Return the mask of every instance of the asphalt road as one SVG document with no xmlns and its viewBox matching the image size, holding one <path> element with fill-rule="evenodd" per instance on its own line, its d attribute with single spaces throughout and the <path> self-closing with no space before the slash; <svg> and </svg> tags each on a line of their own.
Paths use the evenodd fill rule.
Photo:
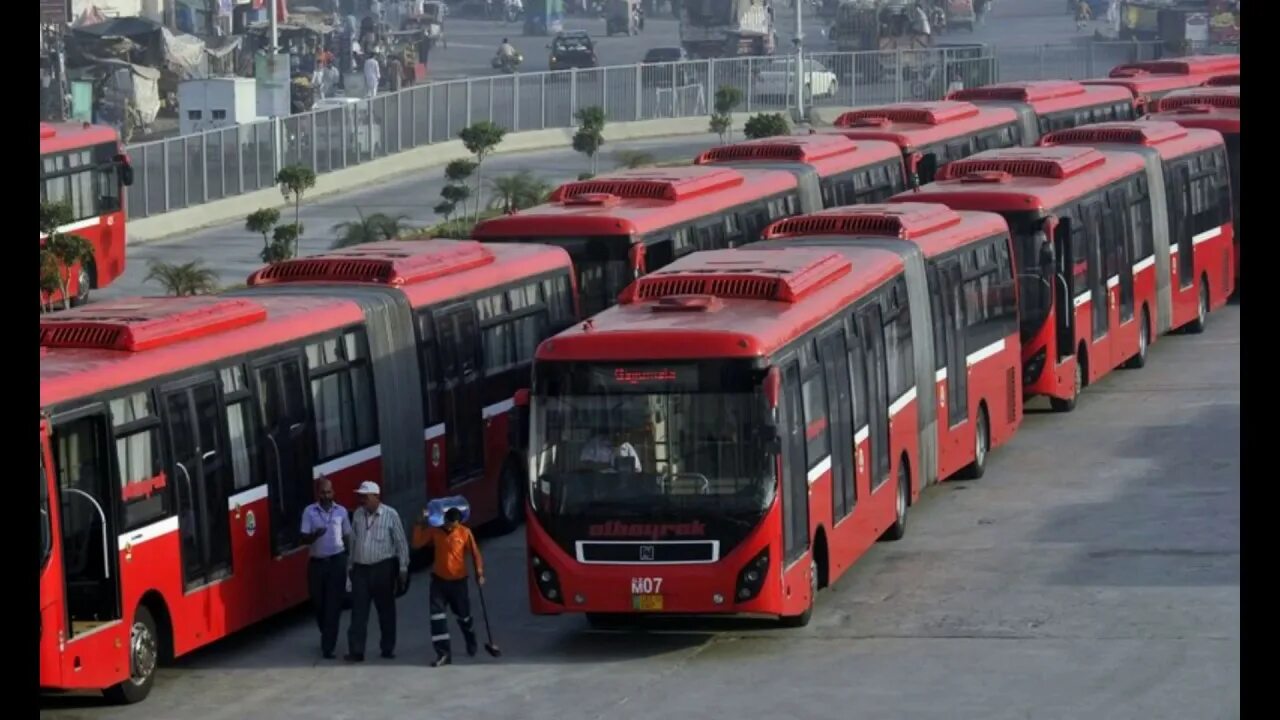
<svg viewBox="0 0 1280 720">
<path fill-rule="evenodd" d="M 535 618 L 526 611 L 521 533 L 486 541 L 488 597 L 504 658 L 460 658 L 452 668 L 430 669 L 425 576 L 400 601 L 399 659 L 355 667 L 318 659 L 315 623 L 302 610 L 268 622 L 162 670 L 150 700 L 130 708 L 105 707 L 95 696 L 45 699 L 45 718 L 99 720 L 387 718 L 714 718 L 1064 719 L 1237 718 L 1240 714 L 1240 458 L 1239 309 L 1231 307 L 1212 315 L 1205 335 L 1161 338 L 1144 370 L 1117 372 L 1087 390 L 1073 414 L 1030 413 L 1014 442 L 992 454 L 983 480 L 932 487 L 911 511 L 908 535 L 902 542 L 875 546 L 834 589 L 821 593 L 811 626 L 795 631 L 744 621 L 664 624 L 651 631 L 622 634 L 590 632 L 581 617 Z"/>
</svg>

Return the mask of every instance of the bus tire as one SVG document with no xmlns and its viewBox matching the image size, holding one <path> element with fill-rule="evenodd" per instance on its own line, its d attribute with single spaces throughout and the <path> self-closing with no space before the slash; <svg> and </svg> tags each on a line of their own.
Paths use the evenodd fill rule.
<svg viewBox="0 0 1280 720">
<path fill-rule="evenodd" d="M 810 595 L 805 610 L 797 616 L 784 616 L 780 619 L 782 626 L 790 628 L 797 628 L 807 626 L 811 620 L 818 589 L 819 572 L 816 555 L 811 552 L 809 575 L 810 579 L 809 584 Z"/>
<path fill-rule="evenodd" d="M 910 494 L 910 473 L 907 459 L 904 455 L 900 461 L 898 473 L 897 492 L 895 503 L 896 516 L 895 521 L 883 534 L 879 540 L 890 542 L 898 541 L 905 536 L 907 528 L 907 519 Z"/>
<path fill-rule="evenodd" d="M 130 634 L 130 677 L 118 684 L 103 690 L 104 696 L 111 702 L 118 704 L 131 704 L 140 702 L 148 696 L 153 686 L 160 653 L 160 642 L 156 624 L 149 609 L 144 605 L 139 605 L 135 612 L 134 619 Z"/>
<path fill-rule="evenodd" d="M 1077 353 L 1074 375 L 1074 385 L 1071 397 L 1064 399 L 1050 397 L 1050 404 L 1053 411 L 1058 412 L 1070 412 L 1075 409 L 1081 392 L 1084 386 L 1085 356 L 1082 351 Z"/>
<path fill-rule="evenodd" d="M 1149 313 L 1147 308 L 1144 304 L 1142 312 L 1141 323 L 1139 330 L 1139 346 L 1138 353 L 1132 357 L 1125 363 L 1124 367 L 1130 369 L 1141 369 L 1146 365 L 1150 342 L 1151 335 Z"/>
<path fill-rule="evenodd" d="M 1197 318 L 1187 325 L 1186 330 L 1188 334 L 1199 334 L 1204 332 L 1207 324 L 1207 317 L 1209 310 L 1209 291 L 1207 281 L 1202 277 L 1200 288 L 1198 303 Z"/>
<path fill-rule="evenodd" d="M 495 525 L 498 531 L 504 534 L 512 532 L 519 527 L 524 517 L 523 496 L 523 487 L 517 469 L 517 461 L 508 458 L 501 472 L 499 482 L 498 516 L 495 521 Z"/>
<path fill-rule="evenodd" d="M 990 435 L 988 415 L 985 402 L 979 404 L 975 427 L 975 440 L 974 444 L 975 460 L 962 470 L 962 475 L 964 479 L 976 480 L 982 478 L 985 473 L 986 462 L 990 449 Z"/>
</svg>

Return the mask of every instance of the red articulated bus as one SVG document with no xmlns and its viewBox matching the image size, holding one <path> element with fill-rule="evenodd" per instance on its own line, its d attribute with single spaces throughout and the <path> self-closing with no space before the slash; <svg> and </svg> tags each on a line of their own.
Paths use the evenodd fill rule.
<svg viewBox="0 0 1280 720">
<path fill-rule="evenodd" d="M 877 140 L 893 142 L 900 148 L 907 168 L 909 181 L 914 186 L 932 181 L 938 168 L 947 162 L 963 158 L 984 150 L 1029 144 L 1035 140 L 1023 138 L 1018 116 L 1012 109 L 1000 107 L 980 107 L 969 102 L 941 101 L 937 102 L 902 103 L 859 108 L 842 114 L 835 120 L 834 127 L 820 132 L 839 134 L 856 141 Z"/>
<path fill-rule="evenodd" d="M 1157 299 L 1154 314 L 1156 335 L 1179 329 L 1202 332 L 1208 312 L 1226 303 L 1235 286 L 1231 190 L 1226 147 L 1221 134 L 1210 130 L 1184 128 L 1173 122 L 1141 122 L 1097 124 L 1054 133 L 1042 140 L 1044 146 L 1090 146 L 1101 150 L 1136 153 L 1146 161 L 1148 194 L 1153 198 L 1151 216 L 1146 215 L 1145 206 L 1128 208 L 1136 296 L 1146 298 L 1154 287 Z"/>
<path fill-rule="evenodd" d="M 72 222 L 56 230 L 82 236 L 93 248 L 93 261 L 71 268 L 69 290 L 74 305 L 86 302 L 92 289 L 106 287 L 124 272 L 126 240 L 125 187 L 132 183 L 132 170 L 120 144 L 116 131 L 110 127 L 76 123 L 42 123 L 40 127 L 40 198 L 42 203 L 66 203 L 72 210 Z M 61 290 L 42 298 L 42 306 L 61 301 Z"/>
<path fill-rule="evenodd" d="M 1135 118 L 1135 103 L 1132 95 L 1126 89 L 1106 86 L 1087 86 L 1073 81 L 1055 80 L 1000 83 L 952 92 L 947 96 L 948 100 L 966 101 L 981 106 L 1009 107 L 1017 112 L 1020 119 L 1023 144 L 1031 145 L 1047 133 L 1097 122 L 1130 120 Z"/>
<path fill-rule="evenodd" d="M 783 247 L 860 246 L 891 249 L 901 253 L 910 272 L 923 272 L 928 293 L 933 340 L 936 408 L 930 412 L 920 406 L 920 424 L 937 425 L 937 466 L 935 479 L 944 480 L 959 474 L 974 479 L 983 476 L 988 452 L 1011 439 L 1021 423 L 1021 361 L 1012 248 L 1007 223 L 996 213 L 954 211 L 944 205 L 905 203 L 840 208 L 778 221 L 765 230 L 765 238 Z M 913 328 L 913 337 L 929 330 Z"/>
<path fill-rule="evenodd" d="M 1071 411 L 1082 389 L 1124 363 L 1139 367 L 1145 360 L 1157 298 L 1154 283 L 1141 293 L 1135 283 L 1135 265 L 1141 266 L 1147 258 L 1134 258 L 1133 218 L 1151 218 L 1154 206 L 1146 163 L 1138 154 L 1077 147 L 1034 147 L 988 151 L 944 166 L 936 182 L 892 201 L 941 203 L 956 209 L 994 211 L 1004 215 L 1014 239 L 1015 267 L 1018 274 L 1024 394 L 1048 396 L 1055 411 Z M 1150 254 L 1150 243 L 1141 251 Z"/>
<path fill-rule="evenodd" d="M 763 614 L 801 626 L 810 619 L 816 590 L 837 580 L 878 538 L 897 540 L 905 533 L 907 511 L 932 473 L 937 437 L 932 421 L 935 357 L 929 298 L 920 257 L 895 246 L 784 247 L 782 242 L 693 254 L 636 281 L 622 295 L 618 305 L 542 344 L 535 359 L 530 441 L 529 590 L 533 613 L 585 612 L 592 623 L 616 614 L 682 613 Z"/>
<path fill-rule="evenodd" d="M 1220 87 L 1187 89 L 1174 92 L 1161 99 L 1153 112 L 1144 118 L 1153 121 L 1171 121 L 1185 127 L 1213 130 L 1222 134 L 1226 145 L 1231 182 L 1235 255 L 1236 288 L 1239 289 L 1240 257 L 1240 199 L 1241 195 L 1240 178 L 1240 116 L 1239 87 Z"/>
<path fill-rule="evenodd" d="M 1080 81 L 1086 85 L 1110 85 L 1123 87 L 1129 90 L 1139 104 L 1140 112 L 1153 106 L 1154 102 L 1175 90 L 1200 86 L 1217 77 L 1240 74 L 1240 55 L 1207 55 L 1141 62 L 1118 66 L 1111 71 L 1108 78 Z"/>
<path fill-rule="evenodd" d="M 550 244 L 567 249 L 576 268 L 582 315 L 587 318 L 615 304 L 619 293 L 637 277 L 660 268 L 693 251 L 734 247 L 758 240 L 760 232 L 773 220 L 797 214 L 803 210 L 800 185 L 795 173 L 780 170 L 693 166 L 620 171 L 588 180 L 566 183 L 553 192 L 548 203 L 479 223 L 471 233 L 474 238 L 488 243 L 525 242 Z"/>
<path fill-rule="evenodd" d="M 225 296 L 125 299 L 44 315 L 41 324 L 41 477 L 44 530 L 41 583 L 41 687 L 59 690 L 100 690 L 121 703 L 141 701 L 151 689 L 157 661 L 180 656 L 307 599 L 307 554 L 298 537 L 300 511 L 314 499 L 313 480 L 322 473 L 334 479 L 340 501 L 350 506 L 358 481 L 379 480 L 387 500 L 411 523 L 430 496 L 466 495 L 479 522 L 523 520 L 524 422 L 510 417 L 512 387 L 526 387 L 537 342 L 574 322 L 570 260 L 561 249 L 533 245 L 486 248 L 468 240 L 390 242 L 277 265 L 254 275 L 257 285 Z"/>
<path fill-rule="evenodd" d="M 812 134 L 763 138 L 713 148 L 700 154 L 695 160 L 696 165 L 726 166 L 747 169 L 770 169 L 785 170 L 796 174 L 802 186 L 801 200 L 802 212 L 813 212 L 821 208 L 878 202 L 905 190 L 906 177 L 901 152 L 896 144 L 884 141 L 869 140 L 856 142 L 836 134 Z M 811 196 L 821 198 L 817 203 L 810 200 Z"/>
</svg>

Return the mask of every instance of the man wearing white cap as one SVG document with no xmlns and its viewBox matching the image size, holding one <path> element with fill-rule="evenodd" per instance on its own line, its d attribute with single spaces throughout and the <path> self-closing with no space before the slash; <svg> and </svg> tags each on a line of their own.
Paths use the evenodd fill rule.
<svg viewBox="0 0 1280 720">
<path fill-rule="evenodd" d="M 353 532 L 350 556 L 350 574 L 352 590 L 352 616 L 348 636 L 348 653 L 345 660 L 363 663 L 370 603 L 376 608 L 379 620 L 381 657 L 393 659 L 396 640 L 396 608 L 395 599 L 397 584 L 403 586 L 408 576 L 409 550 L 401 519 L 394 509 L 380 502 L 380 488 L 376 482 L 364 481 L 357 490 L 363 504 L 353 515 L 351 522 Z"/>
</svg>

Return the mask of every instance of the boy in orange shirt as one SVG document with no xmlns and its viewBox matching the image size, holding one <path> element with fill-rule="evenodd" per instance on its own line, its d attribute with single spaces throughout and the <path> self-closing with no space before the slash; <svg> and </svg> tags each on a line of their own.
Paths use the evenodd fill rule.
<svg viewBox="0 0 1280 720">
<path fill-rule="evenodd" d="M 432 546 L 434 553 L 429 601 L 432 642 L 437 654 L 433 667 L 451 664 L 451 644 L 447 621 L 447 610 L 452 610 L 463 633 L 468 656 L 476 656 L 477 642 L 468 594 L 468 576 L 465 554 L 471 553 L 478 583 L 484 585 L 483 561 L 472 532 L 461 524 L 461 512 L 456 508 L 451 508 L 445 512 L 443 528 L 425 528 L 419 524 L 415 531 L 415 545 L 421 547 Z"/>
</svg>

